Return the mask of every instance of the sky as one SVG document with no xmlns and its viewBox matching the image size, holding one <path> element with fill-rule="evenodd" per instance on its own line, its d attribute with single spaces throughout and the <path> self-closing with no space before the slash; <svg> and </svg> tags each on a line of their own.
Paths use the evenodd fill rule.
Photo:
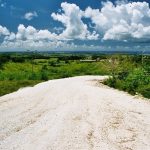
<svg viewBox="0 0 150 150">
<path fill-rule="evenodd" d="M 51 51 L 54 50 L 107 50 L 116 50 L 120 51 L 131 50 L 129 51 L 137 50 L 150 51 L 150 0 L 130 0 L 132 1 L 124 0 L 112 0 L 108 1 L 94 0 L 65 0 L 67 1 L 56 0 L 0 0 L 0 51 L 21 51 L 29 49 L 32 50 Z"/>
</svg>

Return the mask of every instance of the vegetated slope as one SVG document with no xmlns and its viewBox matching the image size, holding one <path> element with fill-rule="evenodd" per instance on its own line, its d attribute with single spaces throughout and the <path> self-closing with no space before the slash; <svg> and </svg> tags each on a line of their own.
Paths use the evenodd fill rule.
<svg viewBox="0 0 150 150">
<path fill-rule="evenodd" d="M 98 80 L 102 80 L 108 77 L 103 76 L 83 76 L 81 77 L 76 77 L 56 80 L 52 80 L 39 84 L 34 87 L 22 89 L 11 94 L 0 97 L 0 149 L 7 150 L 51 150 L 116 150 L 149 150 L 150 148 L 150 104 L 149 102 L 129 95 L 125 93 L 107 87 L 99 83 Z"/>
</svg>

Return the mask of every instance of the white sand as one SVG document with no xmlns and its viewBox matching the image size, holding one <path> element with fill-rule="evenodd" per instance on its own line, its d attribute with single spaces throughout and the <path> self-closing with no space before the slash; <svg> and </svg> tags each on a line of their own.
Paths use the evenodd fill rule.
<svg viewBox="0 0 150 150">
<path fill-rule="evenodd" d="M 84 76 L 82 77 L 77 77 L 64 79 L 54 80 L 39 84 L 34 87 L 22 89 L 16 92 L 0 97 L 0 149 L 5 150 L 150 150 L 150 102 L 129 95 L 123 92 L 106 87 L 102 85 L 96 86 L 96 80 L 101 80 L 105 78 L 100 76 Z"/>
</svg>

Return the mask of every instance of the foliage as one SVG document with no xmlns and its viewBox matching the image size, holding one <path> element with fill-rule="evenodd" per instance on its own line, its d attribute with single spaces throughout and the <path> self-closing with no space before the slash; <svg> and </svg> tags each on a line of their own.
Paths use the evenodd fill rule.
<svg viewBox="0 0 150 150">
<path fill-rule="evenodd" d="M 120 76 L 120 74 L 118 74 L 114 77 L 112 77 L 105 81 L 105 85 L 106 84 L 112 87 L 129 92 L 130 94 L 134 94 L 138 93 L 144 96 L 145 97 L 150 98 L 150 76 L 145 73 L 145 69 L 144 71 L 143 68 L 134 68 L 133 70 L 127 73 L 128 72 L 122 72 Z"/>
<path fill-rule="evenodd" d="M 129 92 L 129 93 L 134 94 L 139 93 L 144 96 L 150 98 L 149 94 L 150 84 L 150 79 L 149 75 L 150 71 L 150 56 L 130 55 L 102 55 L 98 54 L 92 55 L 84 54 L 86 55 L 74 54 L 76 55 L 70 54 L 53 54 L 53 55 L 21 53 L 16 54 L 15 52 L 11 54 L 8 53 L 4 54 L 0 54 L 0 96 L 10 92 L 17 90 L 21 87 L 27 86 L 29 85 L 33 85 L 39 82 L 46 81 L 52 79 L 64 78 L 69 77 L 84 75 L 108 75 L 112 76 L 104 83 L 112 87 Z M 89 62 L 80 62 L 81 60 L 88 59 L 99 60 L 91 63 Z"/>
<path fill-rule="evenodd" d="M 8 94 L 17 90 L 21 88 L 21 87 L 32 86 L 42 81 L 38 80 L 12 80 L 14 81 L 5 80 L 3 81 L 0 81 L 0 96 L 7 94 Z"/>
</svg>

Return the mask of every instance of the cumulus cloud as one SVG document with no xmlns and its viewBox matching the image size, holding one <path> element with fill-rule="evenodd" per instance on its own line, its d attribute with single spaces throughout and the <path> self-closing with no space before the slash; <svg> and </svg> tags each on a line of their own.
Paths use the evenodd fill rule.
<svg viewBox="0 0 150 150">
<path fill-rule="evenodd" d="M 146 2 L 131 2 L 127 3 L 127 1 L 121 2 L 120 1 L 119 5 L 117 1 L 116 5 L 109 1 L 105 2 L 103 2 L 103 7 L 100 9 L 93 9 L 89 7 L 85 10 L 84 15 L 86 18 L 90 18 L 92 22 L 95 26 L 95 28 L 101 35 L 104 40 L 127 40 L 140 39 L 138 38 L 145 39 L 150 39 L 150 11 L 149 4 Z"/>
<path fill-rule="evenodd" d="M 54 33 L 52 33 L 46 29 L 44 30 L 38 30 L 35 28 L 31 26 L 27 26 L 26 28 L 23 24 L 21 24 L 18 26 L 18 30 L 17 33 L 10 32 L 6 33 L 6 31 L 5 32 L 3 31 L 3 34 L 5 33 L 5 37 L 3 43 L 2 42 L 1 47 L 6 48 L 21 48 L 19 47 L 26 48 L 51 48 L 55 46 L 55 48 L 56 48 L 61 45 L 64 45 L 61 43 L 66 43 L 61 41 L 60 42 L 58 35 Z M 0 29 L 0 34 L 1 32 L 1 27 Z M 7 30 L 4 28 L 3 28 L 4 31 L 4 29 Z"/>
<path fill-rule="evenodd" d="M 59 49 L 63 50 L 64 49 L 65 51 L 67 47 L 70 50 L 74 48 L 75 46 L 72 42 L 71 44 L 63 41 L 46 41 L 42 40 L 36 41 L 31 40 L 21 41 L 22 40 L 9 41 L 5 40 L 1 45 L 1 47 L 0 45 L 1 49 L 15 50 L 19 49 L 20 50 L 24 49 L 41 50 L 55 50 Z"/>
<path fill-rule="evenodd" d="M 150 8 L 148 2 L 127 2 L 127 0 L 123 0 L 121 1 L 117 1 L 113 3 L 109 1 L 102 3 L 102 7 L 99 9 L 94 9 L 90 7 L 86 8 L 85 10 L 81 10 L 80 7 L 75 4 L 71 4 L 66 2 L 61 3 L 61 9 L 56 13 L 52 13 L 51 16 L 54 20 L 62 23 L 63 27 L 54 27 L 51 33 L 48 29 L 43 30 L 37 29 L 32 26 L 28 26 L 26 27 L 22 24 L 19 25 L 16 33 L 10 32 L 6 27 L 0 26 L 0 36 L 3 41 L 0 47 L 33 47 L 40 48 L 44 47 L 49 48 L 61 47 L 75 48 L 79 46 L 70 43 L 70 41 L 77 40 L 86 40 L 84 41 L 93 40 L 99 40 L 99 44 L 101 40 L 111 40 L 128 41 L 130 42 L 138 40 L 139 41 L 150 41 Z M 31 20 L 32 18 L 37 16 L 37 12 L 30 12 L 26 14 L 25 13 L 26 19 Z M 87 23 L 91 25 L 92 26 L 88 26 L 86 21 L 85 23 L 82 18 L 87 18 L 91 20 Z M 96 46 L 89 46 L 85 49 L 91 48 L 96 48 Z"/>
<path fill-rule="evenodd" d="M 92 32 L 88 31 L 88 28 L 86 24 L 84 24 L 82 20 L 83 12 L 76 4 L 70 4 L 66 2 L 62 2 L 64 3 L 61 3 L 62 11 L 65 12 L 60 14 L 52 13 L 51 15 L 53 19 L 58 21 L 62 23 L 64 25 L 65 29 L 60 36 L 61 38 L 70 39 L 91 39 L 98 39 L 98 34 L 95 33 L 97 32 L 90 33 Z"/>
<path fill-rule="evenodd" d="M 4 35 L 5 36 L 9 35 L 10 33 L 8 29 L 7 28 L 0 25 L 0 36 Z"/>
<path fill-rule="evenodd" d="M 83 49 L 94 49 L 94 47 L 92 47 L 84 45 L 77 45 L 75 44 L 71 41 L 61 39 L 59 35 L 51 32 L 47 30 L 38 30 L 35 28 L 31 26 L 27 26 L 26 28 L 23 24 L 20 24 L 16 33 L 10 32 L 12 33 L 8 32 L 5 36 L 4 41 L 1 43 L 0 48 L 3 49 L 7 50 L 13 49 L 17 50 L 24 49 L 30 49 L 43 50 L 41 49 L 48 50 L 56 50 L 60 49 L 62 50 Z"/>
<path fill-rule="evenodd" d="M 102 8 L 98 9 L 94 9 L 90 7 L 88 7 L 85 11 L 80 9 L 77 5 L 65 2 L 61 4 L 62 9 L 63 10 L 58 13 L 52 13 L 52 15 L 51 15 L 54 20 L 59 21 L 64 25 L 65 29 L 60 35 L 61 38 L 68 39 L 82 39 L 97 40 L 99 36 L 100 38 L 104 40 L 121 40 L 125 41 L 129 40 L 130 41 L 140 39 L 150 39 L 150 33 L 149 29 L 150 25 L 150 11 L 149 4 L 146 2 L 129 2 L 126 0 L 122 0 L 120 1 L 116 1 L 113 5 L 113 3 L 109 1 L 105 2 L 102 2 Z M 91 19 L 92 24 L 94 24 L 94 29 L 96 30 L 91 33 L 88 28 L 88 27 L 82 20 L 83 17 Z M 64 13 L 61 12 L 63 11 Z"/>
<path fill-rule="evenodd" d="M 23 24 L 21 24 L 18 26 L 18 30 L 16 34 L 16 40 L 25 40 L 23 41 L 27 40 L 31 40 L 35 41 L 40 40 L 53 40 L 57 39 L 57 35 L 54 33 L 52 33 L 45 29 L 46 30 L 38 30 L 35 28 L 31 26 L 27 26 L 26 28 Z"/>
<path fill-rule="evenodd" d="M 35 17 L 38 17 L 37 13 L 35 11 L 33 12 L 27 12 L 24 16 L 25 19 L 30 21 L 31 20 Z"/>
</svg>

